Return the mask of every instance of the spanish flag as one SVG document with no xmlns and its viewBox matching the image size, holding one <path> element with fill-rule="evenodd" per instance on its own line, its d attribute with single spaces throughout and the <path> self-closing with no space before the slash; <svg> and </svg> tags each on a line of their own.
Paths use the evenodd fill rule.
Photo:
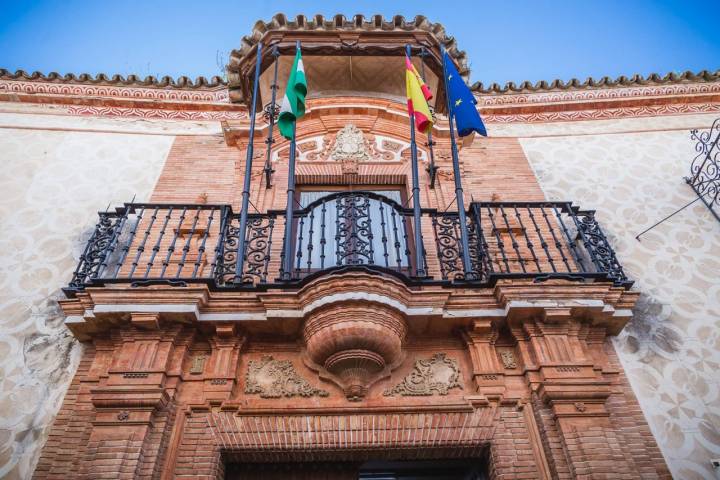
<svg viewBox="0 0 720 480">
<path fill-rule="evenodd" d="M 433 125 L 433 121 L 427 101 L 431 99 L 432 95 L 429 88 L 424 82 L 411 62 L 408 56 L 406 56 L 406 84 L 408 108 L 409 113 L 414 116 L 417 128 L 421 132 L 427 134 L 431 129 Z"/>
</svg>

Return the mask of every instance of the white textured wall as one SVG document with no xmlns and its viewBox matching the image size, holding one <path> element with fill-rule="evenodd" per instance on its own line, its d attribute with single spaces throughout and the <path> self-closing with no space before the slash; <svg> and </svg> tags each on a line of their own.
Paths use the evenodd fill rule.
<svg viewBox="0 0 720 480">
<path fill-rule="evenodd" d="M 119 205 L 136 195 L 139 201 L 148 199 L 173 141 L 173 135 L 144 135 L 146 121 L 139 120 L 133 125 L 83 119 L 81 125 L 71 119 L 56 116 L 0 115 L 0 280 L 0 479 L 29 478 L 80 357 L 81 349 L 64 325 L 56 299 L 63 296 L 59 289 L 68 284 L 85 240 L 97 220 L 96 211 L 105 209 L 108 204 Z M 107 133 L 113 129 L 127 130 L 132 127 L 137 133 Z M 68 130 L 80 126 L 85 130 L 99 127 L 105 132 Z"/>
<path fill-rule="evenodd" d="M 526 126 L 497 128 L 497 134 L 526 136 L 521 143 L 549 199 L 573 201 L 584 208 L 598 210 L 597 218 L 609 236 L 621 262 L 642 293 L 635 317 L 618 338 L 615 343 L 636 395 L 674 475 L 678 479 L 716 479 L 709 459 L 720 457 L 720 294 L 720 224 L 700 202 L 678 214 L 637 241 L 633 238 L 645 228 L 697 197 L 682 178 L 689 173 L 689 163 L 696 153 L 689 135 L 689 128 L 701 126 L 709 129 L 713 116 L 687 116 L 663 120 L 659 118 Z M 599 134 L 608 131 L 621 132 L 613 134 Z"/>
</svg>

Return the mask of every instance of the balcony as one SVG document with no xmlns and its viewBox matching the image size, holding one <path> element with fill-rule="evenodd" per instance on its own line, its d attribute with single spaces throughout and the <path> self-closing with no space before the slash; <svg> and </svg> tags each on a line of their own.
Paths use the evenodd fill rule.
<svg viewBox="0 0 720 480">
<path fill-rule="evenodd" d="M 244 253 L 239 257 L 240 216 L 228 205 L 204 205 L 131 203 L 110 212 L 102 212 L 66 291 L 69 295 L 88 286 L 122 283 L 138 286 L 161 284 L 180 286 L 205 282 L 211 289 L 263 289 L 299 286 L 319 276 L 359 269 L 397 277 L 410 285 L 435 284 L 451 286 L 490 286 L 500 279 L 530 279 L 536 281 L 558 278 L 584 282 L 609 281 L 629 289 L 632 283 L 625 274 L 592 211 L 584 211 L 566 202 L 473 202 L 467 212 L 470 271 L 463 270 L 463 251 L 458 213 L 421 209 L 422 255 L 415 255 L 413 210 L 382 195 L 370 192 L 341 192 L 324 196 L 295 211 L 292 224 L 285 226 L 285 211 L 248 214 Z M 292 228 L 291 245 L 284 245 L 284 228 Z M 283 270 L 285 255 L 291 255 L 293 268 Z M 415 258 L 422 258 L 424 263 L 419 270 Z"/>
</svg>

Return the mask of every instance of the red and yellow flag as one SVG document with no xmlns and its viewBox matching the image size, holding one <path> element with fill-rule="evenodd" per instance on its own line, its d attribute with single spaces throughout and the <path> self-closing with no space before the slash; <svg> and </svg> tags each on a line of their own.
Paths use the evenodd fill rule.
<svg viewBox="0 0 720 480">
<path fill-rule="evenodd" d="M 433 121 L 427 101 L 431 99 L 432 95 L 428 86 L 424 83 L 422 79 L 408 57 L 406 55 L 406 84 L 408 108 L 409 113 L 414 116 L 417 128 L 420 132 L 428 134 L 433 125 Z"/>
</svg>

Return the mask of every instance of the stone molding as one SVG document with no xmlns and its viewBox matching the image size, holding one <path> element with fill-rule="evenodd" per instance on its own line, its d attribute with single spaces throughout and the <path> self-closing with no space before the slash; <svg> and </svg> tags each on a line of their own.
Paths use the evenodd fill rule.
<svg viewBox="0 0 720 480">
<path fill-rule="evenodd" d="M 300 330 L 302 319 L 316 310 L 346 302 L 370 300 L 381 308 L 388 308 L 404 316 L 411 331 L 429 327 L 446 328 L 468 327 L 479 319 L 498 320 L 506 317 L 511 324 L 517 319 L 534 315 L 546 316 L 549 312 L 561 310 L 593 322 L 598 327 L 606 327 L 608 336 L 617 334 L 631 317 L 638 293 L 603 283 L 581 284 L 552 280 L 539 285 L 526 281 L 500 282 L 494 287 L 471 293 L 434 286 L 415 292 L 396 279 L 360 273 L 349 273 L 344 275 L 321 277 L 298 290 L 258 292 L 213 292 L 203 285 L 184 287 L 161 287 L 150 289 L 103 287 L 89 287 L 74 298 L 61 300 L 60 304 L 67 317 L 66 324 L 80 339 L 87 339 L 127 321 L 128 314 L 134 312 L 158 312 L 160 321 L 165 319 L 190 323 L 240 325 L 252 332 L 256 321 L 260 325 L 282 319 L 294 319 L 296 332 Z M 249 312 L 240 316 L 236 312 Z"/>
</svg>

